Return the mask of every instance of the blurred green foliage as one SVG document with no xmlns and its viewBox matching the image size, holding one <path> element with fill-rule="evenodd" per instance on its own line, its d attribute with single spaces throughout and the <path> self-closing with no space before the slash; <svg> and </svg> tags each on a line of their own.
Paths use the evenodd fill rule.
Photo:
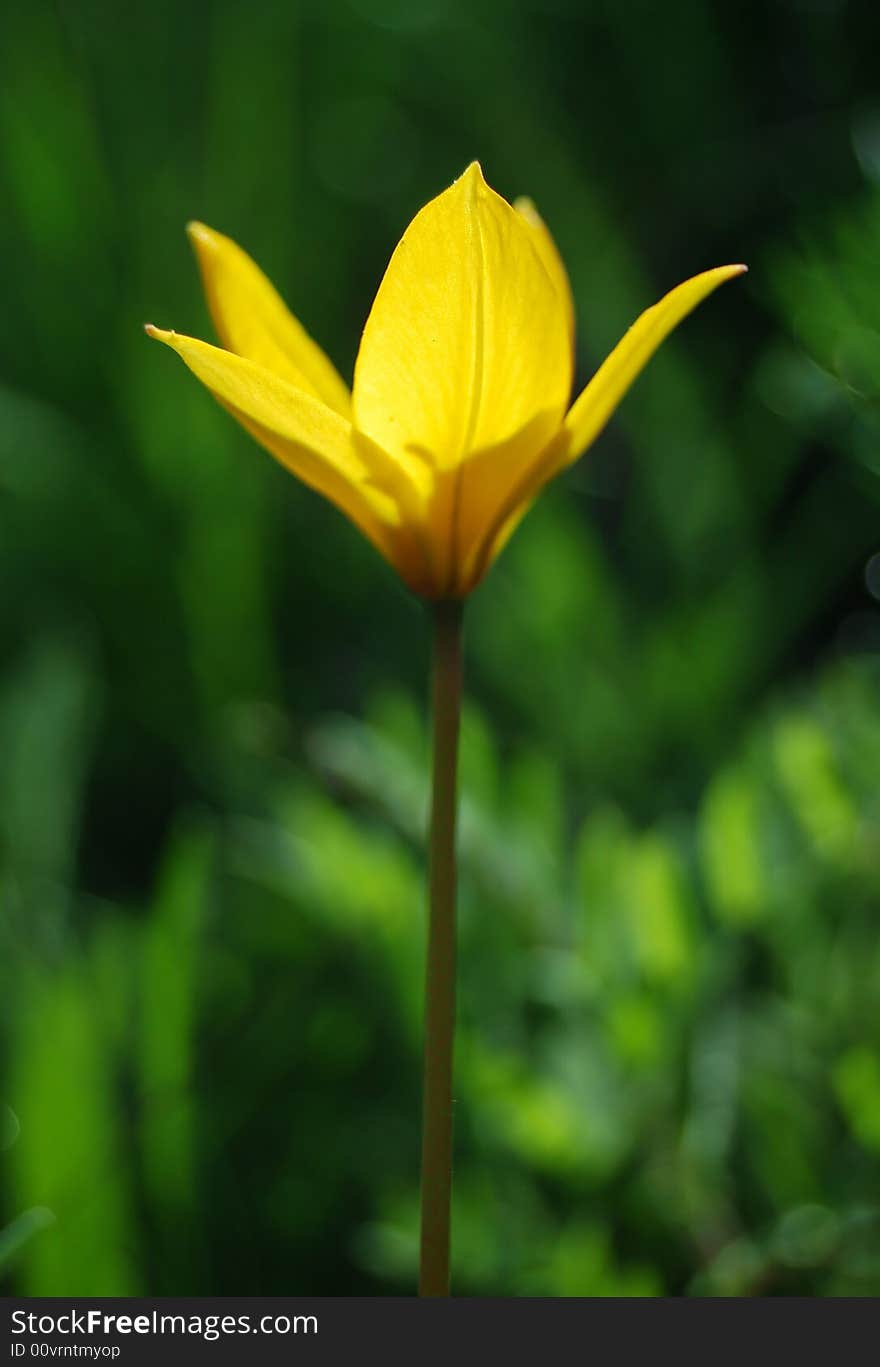
<svg viewBox="0 0 880 1367">
<path fill-rule="evenodd" d="M 499 191 L 532 194 L 560 241 L 578 303 L 581 379 L 640 310 L 680 278 L 721 261 L 747 259 L 752 274 L 710 301 L 659 354 L 593 453 L 539 502 L 470 606 L 463 773 L 460 1037 L 457 1071 L 456 1289 L 462 1294 L 880 1294 L 880 662 L 880 102 L 876 6 L 811 0 L 777 3 L 454 0 L 106 5 L 38 3 L 0 14 L 0 1261 L 10 1289 L 28 1294 L 409 1292 L 415 1269 L 426 739 L 423 707 L 427 636 L 419 609 L 352 529 L 257 450 L 139 327 L 143 320 L 210 335 L 181 225 L 196 216 L 242 240 L 345 369 L 386 258 L 412 212 L 478 155 Z"/>
</svg>

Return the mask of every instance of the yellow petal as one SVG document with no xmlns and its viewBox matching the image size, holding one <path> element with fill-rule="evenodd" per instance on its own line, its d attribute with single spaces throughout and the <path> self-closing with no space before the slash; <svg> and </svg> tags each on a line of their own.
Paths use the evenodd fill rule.
<svg viewBox="0 0 880 1367">
<path fill-rule="evenodd" d="M 563 429 L 557 426 L 556 437 L 542 447 L 536 439 L 533 428 L 527 427 L 507 441 L 474 454 L 453 470 L 438 472 L 430 509 L 430 544 L 434 547 L 433 564 L 441 567 L 438 577 L 444 587 L 442 595 L 461 597 L 469 593 L 483 575 L 487 564 L 484 548 L 492 542 L 496 531 L 511 507 L 516 507 L 528 493 L 550 459 L 549 451 L 568 439 Z"/>
<path fill-rule="evenodd" d="M 540 489 L 564 467 L 571 435 L 562 426 L 538 456 L 514 473 L 515 477 L 501 482 L 494 480 L 488 497 L 484 494 L 480 508 L 480 517 L 471 519 L 472 536 L 462 560 L 460 572 L 461 594 L 470 593 L 482 579 L 534 501 Z M 476 501 L 473 481 L 468 491 L 470 499 Z"/>
<path fill-rule="evenodd" d="M 627 390 L 666 337 L 678 323 L 723 282 L 744 272 L 748 268 L 740 263 L 713 269 L 691 278 L 674 289 L 638 318 L 607 358 L 573 405 L 564 422 L 572 437 L 566 458 L 572 462 L 588 447 L 600 432 Z"/>
<path fill-rule="evenodd" d="M 575 327 L 575 312 L 569 277 L 563 261 L 553 238 L 531 199 L 527 197 L 519 197 L 514 202 L 513 208 L 525 219 L 531 230 L 534 244 L 548 273 L 565 305 L 569 328 L 569 334 L 573 346 Z"/>
<path fill-rule="evenodd" d="M 290 312 L 271 283 L 255 263 L 234 241 L 200 223 L 188 224 L 187 231 L 197 256 L 209 308 L 218 334 L 225 348 L 276 373 L 297 387 L 319 398 L 332 409 L 347 417 L 350 411 L 350 395 L 347 387 L 324 352 Z"/>
<path fill-rule="evenodd" d="M 389 491 L 399 479 L 396 468 L 382 452 L 360 440 L 354 441 L 350 423 L 320 401 L 255 363 L 198 340 L 147 325 L 148 334 L 170 346 L 212 393 L 269 452 L 304 482 L 338 506 L 407 579 L 421 579 L 423 556 L 411 547 L 412 531 L 402 527 L 398 503 Z"/>
<path fill-rule="evenodd" d="M 494 516 L 486 519 L 482 537 L 475 545 L 472 560 L 467 568 L 472 584 L 476 585 L 499 555 L 543 486 L 579 455 L 594 438 L 626 390 L 663 340 L 677 323 L 719 284 L 747 269 L 739 265 L 707 272 L 684 283 L 640 317 L 611 354 L 572 409 L 559 436 L 552 441 L 496 505 Z M 585 408 L 580 414 L 575 411 L 580 404 Z"/>
<path fill-rule="evenodd" d="M 355 370 L 353 405 L 355 426 L 402 461 L 444 470 L 455 468 L 468 453 L 503 444 L 531 424 L 538 449 L 560 422 L 570 393 L 572 361 L 566 307 L 536 245 L 534 231 L 523 217 L 487 186 L 475 162 L 456 183 L 417 214 L 392 256 L 365 328 Z"/>
</svg>

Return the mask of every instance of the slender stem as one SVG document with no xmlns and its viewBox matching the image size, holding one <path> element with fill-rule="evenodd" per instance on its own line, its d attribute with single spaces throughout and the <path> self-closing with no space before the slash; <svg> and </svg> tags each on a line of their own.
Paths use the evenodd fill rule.
<svg viewBox="0 0 880 1367">
<path fill-rule="evenodd" d="M 433 605 L 433 774 L 429 853 L 429 920 L 426 980 L 423 1103 L 420 1296 L 439 1297 L 449 1296 L 450 1211 L 452 1178 L 452 1072 L 455 1022 L 456 916 L 456 858 L 457 766 L 462 687 L 461 602 L 443 601 Z"/>
</svg>

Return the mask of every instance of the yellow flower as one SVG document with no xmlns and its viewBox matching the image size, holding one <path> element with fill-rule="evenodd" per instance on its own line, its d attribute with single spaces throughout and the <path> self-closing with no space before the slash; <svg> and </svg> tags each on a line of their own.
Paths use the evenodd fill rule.
<svg viewBox="0 0 880 1367">
<path fill-rule="evenodd" d="M 541 486 L 584 453 L 662 340 L 711 290 L 746 268 L 735 264 L 704 272 L 680 285 L 640 316 L 569 408 L 574 359 L 574 317 L 569 281 L 552 238 L 529 200 L 509 204 L 488 186 L 475 162 L 457 181 L 416 215 L 391 258 L 364 329 L 351 392 L 319 346 L 311 339 L 252 260 L 231 240 L 196 222 L 189 227 L 213 320 L 225 349 L 148 325 L 148 333 L 169 345 L 240 423 L 288 469 L 339 507 L 382 553 L 413 591 L 430 599 L 464 597 L 478 584 Z"/>
</svg>

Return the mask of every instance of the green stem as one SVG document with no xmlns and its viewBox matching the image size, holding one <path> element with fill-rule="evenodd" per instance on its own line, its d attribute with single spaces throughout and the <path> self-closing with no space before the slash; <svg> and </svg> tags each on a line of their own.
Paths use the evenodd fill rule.
<svg viewBox="0 0 880 1367">
<path fill-rule="evenodd" d="M 449 1296 L 450 1230 L 453 1119 L 452 1108 L 452 1074 L 455 1020 L 455 970 L 457 761 L 462 689 L 461 602 L 443 601 L 433 605 L 433 774 L 429 853 L 429 920 L 426 977 L 422 1162 L 420 1296 L 439 1297 Z"/>
</svg>

